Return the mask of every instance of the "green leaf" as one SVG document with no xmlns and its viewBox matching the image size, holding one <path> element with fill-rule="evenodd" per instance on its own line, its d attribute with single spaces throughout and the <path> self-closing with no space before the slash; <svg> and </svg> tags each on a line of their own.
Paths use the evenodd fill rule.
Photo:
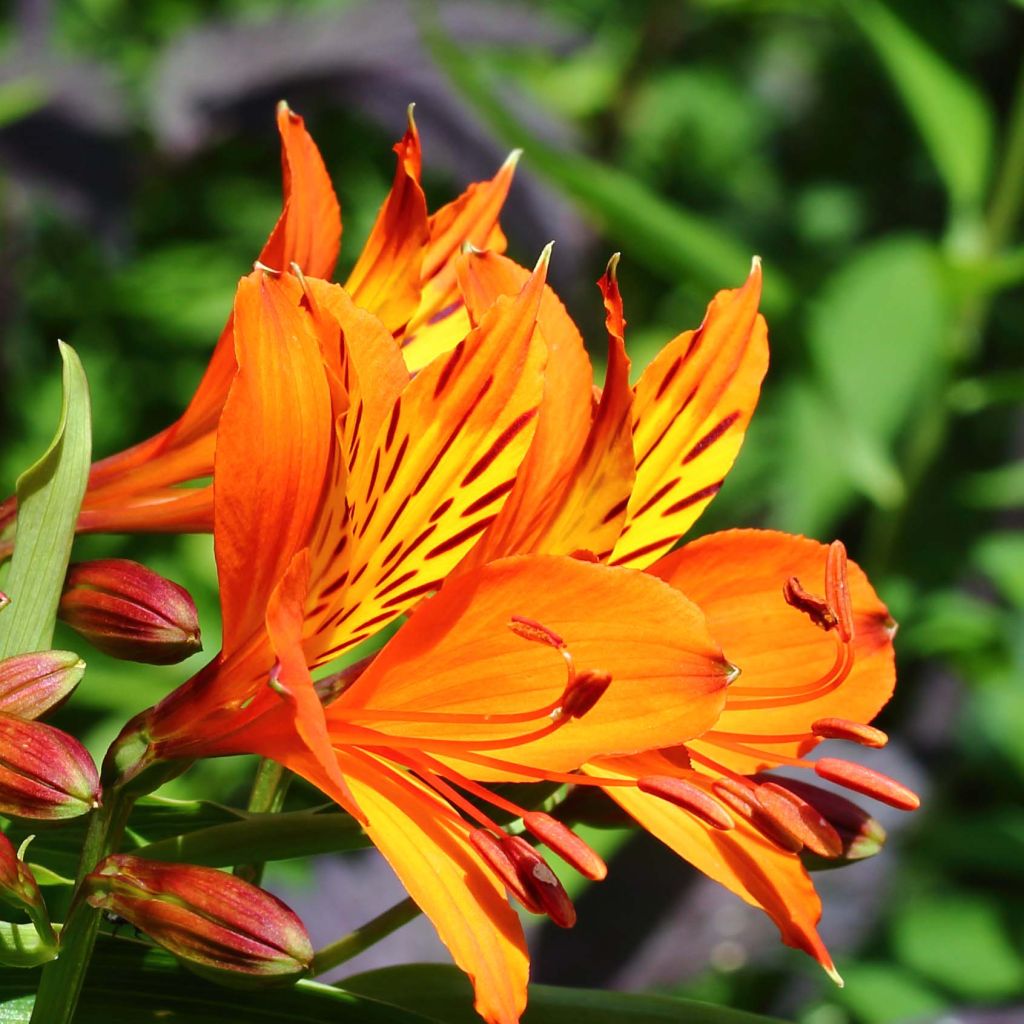
<svg viewBox="0 0 1024 1024">
<path fill-rule="evenodd" d="M 895 918 L 893 929 L 894 946 L 901 960 L 937 985 L 952 992 L 966 1001 L 990 1001 L 1016 996 L 1024 983 L 1024 970 L 998 905 L 980 897 L 963 893 L 944 893 L 940 896 L 912 903 Z"/>
<path fill-rule="evenodd" d="M 829 278 L 809 313 L 808 340 L 813 363 L 827 393 L 834 399 L 833 431 L 834 453 L 842 459 L 851 478 L 880 505 L 893 505 L 902 499 L 902 483 L 892 463 L 891 448 L 898 431 L 929 401 L 937 401 L 938 384 L 945 374 L 950 313 L 945 300 L 939 259 L 932 245 L 922 238 L 891 238 L 863 249 Z"/>
<path fill-rule="evenodd" d="M 1024 609 L 1024 534 L 1013 532 L 1002 532 L 987 535 L 981 539 L 974 550 L 972 560 L 992 581 L 999 589 L 1004 598 L 1020 609 Z"/>
<path fill-rule="evenodd" d="M 75 1017 L 75 1024 L 257 1024 L 427 1024 L 427 1017 L 316 982 L 300 981 L 294 988 L 251 991 L 219 987 L 184 970 L 166 953 L 135 942 L 100 937 Z M 0 1024 L 29 1024 L 38 977 L 34 972 L 0 969 Z"/>
<path fill-rule="evenodd" d="M 994 134 L 994 116 L 987 100 L 968 79 L 951 66 L 880 0 L 851 0 L 846 9 L 867 37 L 892 80 L 927 147 L 955 207 L 977 209 L 982 203 L 991 172 Z"/>
<path fill-rule="evenodd" d="M 693 279 L 712 289 L 739 285 L 749 273 L 753 247 L 726 233 L 720 225 L 664 200 L 634 176 L 578 153 L 559 149 L 536 137 L 502 104 L 472 56 L 443 37 L 439 31 L 427 33 L 436 59 L 462 93 L 509 145 L 523 148 L 531 168 L 553 181 L 598 222 L 601 229 L 621 245 L 628 258 L 644 265 L 664 280 Z M 776 313 L 791 303 L 793 293 L 780 268 L 773 265 L 764 274 L 763 308 Z"/>
<path fill-rule="evenodd" d="M 605 991 L 565 988 L 543 985 L 530 985 L 528 1008 L 521 1019 L 524 1024 L 636 1024 L 780 1024 L 776 1019 L 691 1000 Z M 481 1024 L 473 1009 L 473 992 L 467 977 L 454 967 L 434 964 L 417 964 L 386 968 L 350 977 L 339 984 L 343 989 L 422 1013 L 438 1024 Z"/>
<path fill-rule="evenodd" d="M 70 346 L 60 342 L 60 350 L 63 361 L 63 400 L 58 429 L 48 449 L 16 482 L 19 509 L 15 549 L 6 588 L 12 602 L 0 619 L 0 657 L 50 648 L 56 616 L 56 611 L 67 569 L 78 514 L 88 478 L 91 447 L 91 422 L 87 379 L 77 355 Z"/>
<path fill-rule="evenodd" d="M 908 1021 L 934 1019 L 947 1008 L 947 1001 L 911 972 L 890 964 L 854 962 L 844 966 L 845 988 L 832 994 L 834 999 L 853 1012 L 855 1019 L 863 1024 L 903 1024 Z"/>
<path fill-rule="evenodd" d="M 1002 467 L 973 474 L 962 484 L 961 491 L 965 501 L 973 507 L 980 508 L 1003 509 L 1024 507 L 1024 460 L 1020 460 Z"/>
</svg>

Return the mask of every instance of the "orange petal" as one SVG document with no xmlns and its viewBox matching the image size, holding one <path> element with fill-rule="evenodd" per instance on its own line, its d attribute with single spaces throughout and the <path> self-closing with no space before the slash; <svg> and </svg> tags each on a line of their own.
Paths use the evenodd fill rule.
<svg viewBox="0 0 1024 1024">
<path fill-rule="evenodd" d="M 284 100 L 277 106 L 277 121 L 282 143 L 282 164 L 284 195 L 284 209 L 259 257 L 260 262 L 273 270 L 287 271 L 294 262 L 305 275 L 327 279 L 332 275 L 338 255 L 342 230 L 340 208 L 320 152 L 305 127 L 303 118 L 290 109 Z"/>
<path fill-rule="evenodd" d="M 611 556 L 612 563 L 644 568 L 670 549 L 717 493 L 740 448 L 744 433 L 757 402 L 768 359 L 766 326 L 757 309 L 761 288 L 760 264 L 757 260 L 743 288 L 720 292 L 710 304 L 700 329 L 684 333 L 669 343 L 645 370 L 637 385 L 633 409 L 636 480 L 620 537 Z"/>
<path fill-rule="evenodd" d="M 544 392 L 533 441 L 506 502 L 469 559 L 474 565 L 504 555 L 536 551 L 547 534 L 546 524 L 560 506 L 562 493 L 573 485 L 574 473 L 590 426 L 592 398 L 592 369 L 580 334 L 554 292 L 545 285 L 537 316 L 537 333 L 547 348 L 547 361 Z M 529 272 L 503 256 L 488 252 L 468 254 L 460 259 L 458 267 L 460 284 L 472 322 L 479 322 L 501 295 L 515 296 L 529 279 Z M 544 542 L 543 550 L 552 553 L 570 553 L 575 547 L 554 547 Z"/>
<path fill-rule="evenodd" d="M 609 344 L 608 365 L 604 388 L 585 443 L 567 489 L 560 497 L 557 509 L 546 526 L 542 549 L 554 553 L 570 553 L 582 549 L 593 552 L 602 560 L 608 557 L 620 533 L 635 476 L 631 415 L 633 393 L 629 383 L 630 363 L 625 351 L 622 303 L 614 271 L 617 258 L 599 283 L 604 297 Z"/>
<path fill-rule="evenodd" d="M 397 155 L 397 165 L 392 188 L 380 211 L 369 238 L 346 284 L 346 288 L 359 306 L 375 314 L 392 333 L 404 330 L 419 305 L 421 271 L 428 240 L 428 225 L 425 199 L 419 181 L 421 155 L 419 139 L 410 107 L 408 130 L 394 149 Z"/>
<path fill-rule="evenodd" d="M 403 354 L 411 371 L 416 372 L 453 347 L 467 335 L 471 326 L 457 283 L 455 265 L 462 248 L 468 244 L 479 250 L 504 252 L 506 241 L 497 221 L 509 190 L 519 153 L 513 153 L 492 180 L 471 184 L 462 195 L 433 214 L 429 220 L 429 243 L 424 259 L 421 278 L 422 290 L 420 305 L 402 337 Z"/>
<path fill-rule="evenodd" d="M 823 676 L 836 657 L 835 632 L 826 633 L 783 599 L 782 586 L 789 577 L 797 576 L 806 589 L 823 593 L 827 546 L 809 539 L 774 531 L 738 530 L 713 534 L 693 542 L 660 560 L 650 571 L 685 592 L 706 614 L 711 632 L 721 642 L 728 658 L 741 669 L 716 730 L 749 736 L 755 746 L 758 734 L 807 735 L 807 740 L 771 744 L 768 750 L 796 757 L 819 742 L 811 737 L 813 722 L 830 716 L 867 724 L 892 695 L 895 679 L 892 620 L 862 571 L 851 561 L 847 568 L 854 615 L 854 664 L 848 678 L 834 691 L 781 706 L 743 709 L 744 700 L 757 701 L 761 690 L 797 686 Z M 715 760 L 742 772 L 758 771 L 768 763 L 716 747 L 705 751 Z"/>
<path fill-rule="evenodd" d="M 712 726 L 722 707 L 729 670 L 698 609 L 679 592 L 646 574 L 565 557 L 534 555 L 499 560 L 451 579 L 437 596 L 422 604 L 356 683 L 326 710 L 335 742 L 344 742 L 349 724 L 360 725 L 360 710 L 493 715 L 539 710 L 527 723 L 511 725 L 483 721 L 457 722 L 362 719 L 373 728 L 441 754 L 477 779 L 525 777 L 471 760 L 474 742 L 488 743 L 489 756 L 534 769 L 570 770 L 599 753 L 628 752 L 681 743 Z M 559 699 L 566 685 L 566 667 L 559 651 L 510 625 L 514 617 L 524 617 L 563 638 L 578 672 L 610 673 L 613 681 L 591 710 L 540 738 L 514 742 L 552 721 L 543 709 Z M 491 748 L 508 737 L 508 746 Z"/>
<path fill-rule="evenodd" d="M 780 850 L 741 818 L 736 819 L 734 828 L 724 831 L 707 826 L 690 814 L 661 799 L 640 792 L 636 787 L 608 787 L 606 792 L 653 835 L 710 878 L 734 892 L 749 904 L 763 910 L 775 921 L 786 944 L 809 953 L 830 972 L 836 970 L 816 928 L 821 915 L 821 903 L 798 855 Z M 585 773 L 607 777 L 637 779 L 646 775 L 675 775 L 710 791 L 710 778 L 699 773 L 682 769 L 656 751 L 634 757 L 600 760 L 584 766 Z"/>
<path fill-rule="evenodd" d="M 329 390 L 314 321 L 302 303 L 302 288 L 290 274 L 276 278 L 259 271 L 240 281 L 234 309 L 237 370 L 218 430 L 215 475 L 215 541 L 223 616 L 223 649 L 226 655 L 261 631 L 268 599 L 297 551 L 306 545 L 316 515 L 330 452 L 332 420 Z"/>
<path fill-rule="evenodd" d="M 324 662 L 379 629 L 437 587 L 497 515 L 532 438 L 543 382 L 543 345 L 532 333 L 545 275 L 542 264 L 519 296 L 498 302 L 477 329 L 454 351 L 418 374 L 404 390 L 358 466 L 352 468 L 348 484 L 350 542 L 341 545 L 318 582 L 320 596 L 308 629 L 310 658 Z M 341 496 L 331 496 L 326 506 L 341 508 Z"/>
<path fill-rule="evenodd" d="M 339 762 L 354 796 L 367 818 L 365 830 L 419 906 L 431 920 L 457 965 L 470 976 L 476 995 L 475 1010 L 491 1024 L 516 1024 L 525 1006 L 529 963 L 520 921 L 508 902 L 504 888 L 469 844 L 467 827 L 441 798 L 406 773 L 400 774 L 382 761 L 339 755 Z"/>
</svg>

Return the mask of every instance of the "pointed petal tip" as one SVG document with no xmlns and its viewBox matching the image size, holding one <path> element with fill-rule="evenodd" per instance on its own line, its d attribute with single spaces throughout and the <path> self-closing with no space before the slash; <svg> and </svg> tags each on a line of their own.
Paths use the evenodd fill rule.
<svg viewBox="0 0 1024 1024">
<path fill-rule="evenodd" d="M 617 271 L 621 256 L 621 252 L 615 252 L 609 259 L 606 269 L 606 276 L 613 282 L 617 284 Z"/>
<path fill-rule="evenodd" d="M 282 98 L 277 103 L 276 108 L 276 112 L 279 116 L 292 113 L 290 106 L 287 100 Z"/>
<path fill-rule="evenodd" d="M 479 248 L 470 241 L 465 239 L 460 248 L 461 255 L 481 255 L 486 251 Z"/>
<path fill-rule="evenodd" d="M 416 126 L 414 116 L 415 106 L 416 106 L 415 102 L 409 102 L 406 112 L 408 125 L 410 130 L 415 131 Z"/>
<path fill-rule="evenodd" d="M 836 986 L 841 989 L 845 987 L 845 982 L 840 974 L 831 961 L 825 965 L 823 962 L 822 966 L 826 973 Z"/>
<path fill-rule="evenodd" d="M 259 260 L 253 262 L 253 272 L 261 271 L 273 277 L 278 277 L 281 275 L 281 271 L 271 267 Z"/>
<path fill-rule="evenodd" d="M 546 245 L 542 251 L 535 267 L 535 272 L 546 272 L 548 265 L 549 265 L 554 243 L 553 240 Z"/>
<path fill-rule="evenodd" d="M 762 258 L 758 255 L 753 255 L 751 263 L 750 275 L 760 275 L 762 271 Z"/>
<path fill-rule="evenodd" d="M 511 151 L 499 170 L 504 171 L 514 171 L 516 168 L 523 154 L 523 149 L 517 148 Z"/>
</svg>

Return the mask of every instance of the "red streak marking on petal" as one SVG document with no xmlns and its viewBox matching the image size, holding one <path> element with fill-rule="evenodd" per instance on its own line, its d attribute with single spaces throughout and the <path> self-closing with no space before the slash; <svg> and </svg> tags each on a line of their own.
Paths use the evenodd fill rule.
<svg viewBox="0 0 1024 1024">
<path fill-rule="evenodd" d="M 536 407 L 519 415 L 495 440 L 491 446 L 470 470 L 463 479 L 460 486 L 465 487 L 472 483 L 482 475 L 499 456 L 508 445 L 533 419 L 537 413 Z"/>
<path fill-rule="evenodd" d="M 721 488 L 724 481 L 718 481 L 695 492 L 662 510 L 661 516 L 665 517 L 677 513 L 705 499 L 712 498 Z"/>
<path fill-rule="evenodd" d="M 687 453 L 681 464 L 686 465 L 704 452 L 720 438 L 739 418 L 739 411 L 730 414 L 724 418 L 701 438 Z"/>
</svg>

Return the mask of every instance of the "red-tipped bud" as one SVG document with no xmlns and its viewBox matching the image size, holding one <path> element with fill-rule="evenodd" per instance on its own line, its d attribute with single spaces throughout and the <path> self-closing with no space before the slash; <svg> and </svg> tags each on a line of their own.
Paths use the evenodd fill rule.
<svg viewBox="0 0 1024 1024">
<path fill-rule="evenodd" d="M 843 849 L 842 841 L 836 830 L 820 811 L 784 787 L 773 782 L 766 782 L 759 787 L 758 796 L 762 809 L 782 828 L 808 849 L 822 857 L 829 858 L 840 856 Z"/>
<path fill-rule="evenodd" d="M 293 981 L 308 973 L 313 956 L 311 941 L 299 917 L 279 899 L 233 875 L 211 868 L 149 861 L 128 854 L 108 856 L 85 881 L 85 894 L 89 905 L 117 914 L 200 973 L 214 972 L 219 980 L 241 982 Z"/>
<path fill-rule="evenodd" d="M 469 835 L 470 843 L 487 864 L 492 868 L 512 895 L 531 913 L 540 914 L 545 913 L 544 909 L 523 886 L 512 860 L 501 841 L 486 829 L 473 829 Z"/>
<path fill-rule="evenodd" d="M 700 787 L 687 781 L 669 776 L 648 776 L 638 779 L 638 788 L 643 792 L 671 803 L 685 810 L 701 821 L 718 830 L 728 830 L 735 827 L 735 822 L 726 809 L 714 798 Z"/>
<path fill-rule="evenodd" d="M 878 748 L 884 747 L 888 741 L 888 736 L 883 731 L 869 725 L 838 718 L 823 718 L 812 723 L 812 733 L 816 736 L 825 739 L 832 739 L 850 741 L 867 747 Z"/>
<path fill-rule="evenodd" d="M 59 617 L 103 652 L 117 658 L 151 664 L 174 664 L 202 649 L 197 612 L 191 597 L 185 589 L 136 562 L 122 559 L 104 559 L 74 565 L 70 568 L 58 611 Z"/>
<path fill-rule="evenodd" d="M 838 857 L 819 861 L 812 857 L 807 865 L 816 868 L 829 868 L 873 856 L 881 850 L 886 840 L 886 832 L 879 822 L 859 806 L 841 795 L 804 781 L 779 777 L 775 784 L 790 791 L 815 808 L 833 826 L 842 844 L 842 851 Z"/>
<path fill-rule="evenodd" d="M 604 879 L 607 874 L 607 866 L 599 855 L 567 826 L 544 812 L 532 811 L 523 815 L 523 821 L 528 831 L 582 875 L 596 881 Z"/>
<path fill-rule="evenodd" d="M 563 696 L 560 710 L 563 717 L 580 718 L 592 709 L 607 690 L 612 681 L 610 673 L 594 670 L 585 670 L 577 674 Z"/>
<path fill-rule="evenodd" d="M 868 796 L 901 810 L 916 810 L 920 805 L 920 798 L 908 788 L 891 778 L 864 766 L 855 763 L 833 758 L 822 758 L 814 763 L 815 772 L 819 777 Z"/>
<path fill-rule="evenodd" d="M 100 786 L 96 768 L 89 754 L 77 740 L 62 731 L 35 721 L 27 721 L 8 714 L 0 713 L 0 799 L 0 814 L 44 820 L 68 818 L 86 813 L 98 805 Z"/>
<path fill-rule="evenodd" d="M 501 843 L 513 866 L 522 887 L 531 898 L 556 925 L 563 928 L 570 928 L 575 924 L 576 918 L 575 908 L 557 877 L 537 851 L 520 836 L 509 836 Z"/>
<path fill-rule="evenodd" d="M 64 651 L 43 651 L 15 656 L 0 661 L 0 711 L 26 719 L 35 719 L 62 703 L 70 695 L 84 674 L 85 664 L 76 654 Z"/>
</svg>

